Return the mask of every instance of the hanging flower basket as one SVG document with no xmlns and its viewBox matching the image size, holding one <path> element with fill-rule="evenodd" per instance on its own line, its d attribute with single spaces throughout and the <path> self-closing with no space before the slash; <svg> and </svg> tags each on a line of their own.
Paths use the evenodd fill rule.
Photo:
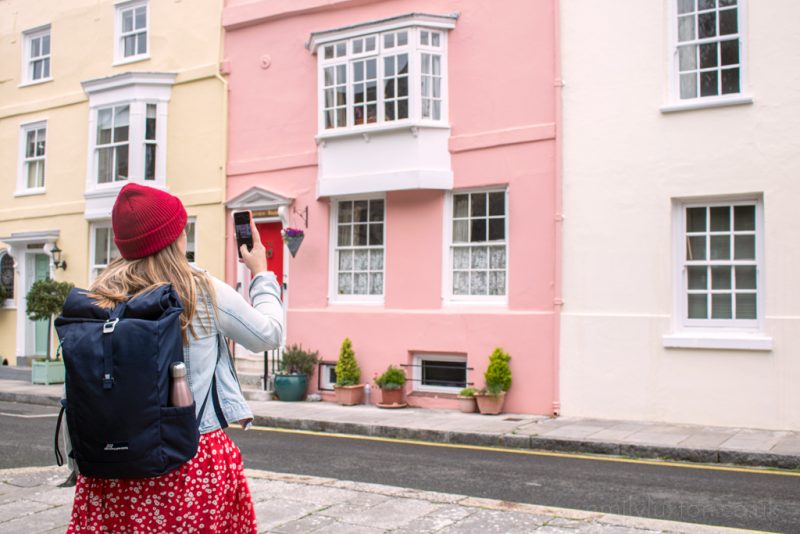
<svg viewBox="0 0 800 534">
<path fill-rule="evenodd" d="M 304 238 L 304 230 L 288 227 L 282 230 L 282 234 L 283 240 L 292 256 L 295 257 Z"/>
</svg>

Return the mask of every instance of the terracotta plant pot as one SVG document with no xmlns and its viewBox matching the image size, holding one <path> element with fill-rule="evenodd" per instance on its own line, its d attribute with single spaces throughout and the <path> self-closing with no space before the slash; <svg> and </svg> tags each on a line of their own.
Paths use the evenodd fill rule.
<svg viewBox="0 0 800 534">
<path fill-rule="evenodd" d="M 464 413 L 472 413 L 476 412 L 476 402 L 474 396 L 463 396 L 459 395 L 458 398 L 459 410 Z"/>
<path fill-rule="evenodd" d="M 476 394 L 475 396 L 480 413 L 486 415 L 496 415 L 502 413 L 505 397 L 505 392 L 504 392 L 497 396 L 491 395 L 484 395 Z"/>
<path fill-rule="evenodd" d="M 359 385 L 345 386 L 334 386 L 336 402 L 341 405 L 348 406 L 362 404 L 364 399 L 364 384 Z"/>
<path fill-rule="evenodd" d="M 381 388 L 381 404 L 386 405 L 399 405 L 404 403 L 404 392 L 402 388 L 395 388 L 391 389 Z"/>
</svg>

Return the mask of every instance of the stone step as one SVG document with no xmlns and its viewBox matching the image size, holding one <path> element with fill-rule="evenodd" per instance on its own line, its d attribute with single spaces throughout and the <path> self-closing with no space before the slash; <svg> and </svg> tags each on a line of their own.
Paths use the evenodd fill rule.
<svg viewBox="0 0 800 534">
<path fill-rule="evenodd" d="M 264 365 L 263 360 L 257 360 L 249 359 L 237 358 L 235 362 L 235 366 L 238 372 L 253 373 L 263 374 Z"/>
<path fill-rule="evenodd" d="M 245 399 L 255 401 L 272 401 L 273 399 L 271 393 L 262 389 L 255 389 L 243 388 L 242 393 Z"/>
<path fill-rule="evenodd" d="M 263 388 L 262 377 L 261 373 L 257 373 L 239 372 L 237 370 L 237 375 L 242 388 L 257 389 Z"/>
</svg>

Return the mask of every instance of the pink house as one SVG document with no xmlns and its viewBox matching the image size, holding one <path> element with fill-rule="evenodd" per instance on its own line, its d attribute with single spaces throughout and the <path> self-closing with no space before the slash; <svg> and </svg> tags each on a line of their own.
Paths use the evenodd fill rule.
<svg viewBox="0 0 800 534">
<path fill-rule="evenodd" d="M 228 208 L 253 210 L 272 258 L 270 265 L 286 283 L 287 343 L 303 343 L 334 365 L 343 338 L 350 337 L 366 382 L 392 364 L 406 366 L 408 403 L 420 407 L 456 408 L 455 394 L 466 384 L 482 387 L 489 354 L 499 346 L 511 354 L 513 381 L 505 411 L 544 414 L 559 413 L 558 350 L 560 295 L 560 187 L 559 154 L 560 89 L 557 1 L 405 0 L 228 0 L 222 18 L 226 34 L 223 66 L 229 85 Z M 281 227 L 303 228 L 306 239 L 293 259 L 280 242 Z M 229 222 L 227 272 L 230 284 L 248 283 L 237 260 Z M 323 364 L 311 388 L 331 399 L 330 367 Z"/>
</svg>

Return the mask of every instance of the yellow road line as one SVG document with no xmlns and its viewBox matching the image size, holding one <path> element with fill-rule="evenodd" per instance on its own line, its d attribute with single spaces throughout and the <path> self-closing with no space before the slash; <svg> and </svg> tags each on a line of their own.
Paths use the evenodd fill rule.
<svg viewBox="0 0 800 534">
<path fill-rule="evenodd" d="M 764 469 L 741 467 L 717 466 L 706 464 L 694 464 L 674 461 L 650 460 L 598 456 L 583 454 L 556 452 L 551 452 L 523 449 L 518 449 L 462 444 L 442 443 L 408 439 L 357 435 L 277 428 L 271 427 L 252 426 L 250 430 L 269 432 L 295 434 L 380 442 L 406 444 L 434 447 L 453 448 L 504 453 L 588 460 L 610 462 L 625 463 L 704 470 L 723 471 L 785 476 L 800 477 L 800 472 L 774 469 Z"/>
</svg>

